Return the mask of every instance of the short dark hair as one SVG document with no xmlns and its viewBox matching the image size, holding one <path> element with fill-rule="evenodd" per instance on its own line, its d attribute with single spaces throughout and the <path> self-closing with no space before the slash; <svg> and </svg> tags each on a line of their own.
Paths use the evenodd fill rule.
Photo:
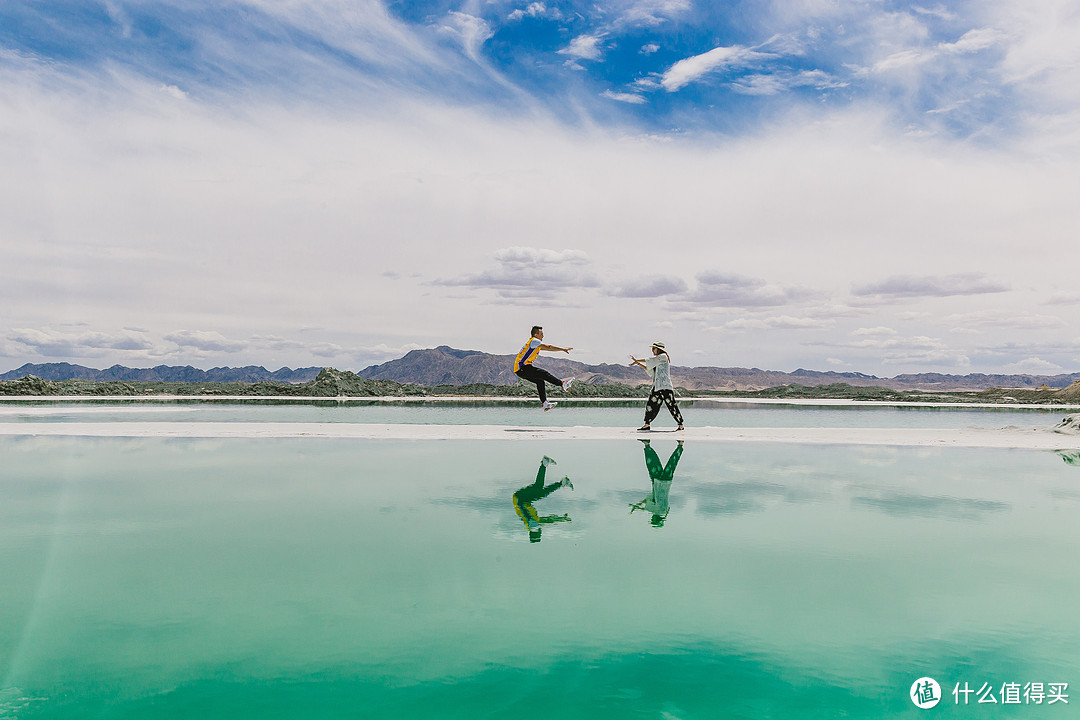
<svg viewBox="0 0 1080 720">
<path fill-rule="evenodd" d="M 542 326 L 533 326 L 531 330 L 531 337 L 535 337 L 537 333 L 543 329 Z"/>
</svg>

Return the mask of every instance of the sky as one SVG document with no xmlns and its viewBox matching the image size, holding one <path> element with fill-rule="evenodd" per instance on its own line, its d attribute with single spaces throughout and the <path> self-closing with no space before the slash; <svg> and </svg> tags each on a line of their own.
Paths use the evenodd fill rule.
<svg viewBox="0 0 1080 720">
<path fill-rule="evenodd" d="M 89 365 L 326 366 L 356 370 L 438 344 L 507 355 L 518 351 L 533 324 L 582 363 L 623 362 L 661 339 L 677 365 L 854 371 L 886 376 L 912 372 L 1080 372 L 1080 287 L 1076 272 L 1080 177 L 1080 4 L 1074 0 L 917 3 L 876 0 L 806 0 L 706 3 L 699 0 L 384 2 L 373 0 L 8 0 L 0 5 L 0 372 L 34 361 Z"/>
</svg>

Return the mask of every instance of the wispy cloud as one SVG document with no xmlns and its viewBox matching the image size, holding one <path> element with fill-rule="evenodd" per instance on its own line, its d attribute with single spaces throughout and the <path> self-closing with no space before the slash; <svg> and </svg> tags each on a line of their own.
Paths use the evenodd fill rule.
<svg viewBox="0 0 1080 720">
<path fill-rule="evenodd" d="M 11 331 L 7 336 L 7 340 L 22 346 L 28 351 L 41 356 L 58 358 L 69 357 L 93 357 L 103 355 L 105 351 L 148 351 L 153 345 L 138 332 L 106 333 L 94 331 L 76 332 L 68 332 L 49 329 L 19 328 Z"/>
<path fill-rule="evenodd" d="M 1010 288 L 1004 284 L 977 273 L 961 273 L 946 276 L 914 275 L 904 275 L 892 276 L 878 282 L 854 287 L 852 291 L 854 295 L 859 297 L 904 298 L 947 297 L 952 296 L 975 295 L 1007 292 Z"/>
<path fill-rule="evenodd" d="M 980 52 L 1000 45 L 1007 37 L 995 28 L 979 28 L 968 31 L 954 42 L 943 42 L 933 45 L 908 48 L 893 53 L 875 63 L 871 69 L 877 73 L 883 73 L 931 62 L 944 55 L 962 55 Z"/>
<path fill-rule="evenodd" d="M 830 74 L 820 70 L 810 70 L 793 73 L 782 71 L 771 74 L 757 74 L 745 76 L 733 82 L 731 86 L 733 90 L 742 94 L 751 95 L 775 95 L 801 87 L 813 87 L 819 90 L 847 87 L 850 83 L 835 78 Z"/>
<path fill-rule="evenodd" d="M 610 90 L 606 90 L 601 93 L 603 97 L 620 102 L 632 104 L 643 104 L 647 102 L 646 98 L 640 94 L 615 92 Z"/>
<path fill-rule="evenodd" d="M 496 267 L 485 271 L 456 278 L 441 278 L 432 283 L 438 286 L 465 287 L 477 290 L 493 290 L 506 300 L 539 301 L 553 301 L 562 291 L 599 288 L 601 282 L 590 269 L 592 262 L 588 255 L 582 251 L 569 249 L 558 251 L 550 249 L 518 246 L 499 250 L 494 255 Z"/>
<path fill-rule="evenodd" d="M 645 276 L 626 281 L 612 290 L 610 294 L 617 297 L 634 298 L 654 298 L 675 295 L 685 292 L 687 288 L 685 281 L 678 277 L 653 275 L 655 276 Z"/>
<path fill-rule="evenodd" d="M 1080 292 L 1069 292 L 1065 293 L 1055 293 L 1043 304 L 1050 305 L 1073 305 L 1080 304 Z"/>
<path fill-rule="evenodd" d="M 215 331 L 203 331 L 182 330 L 164 335 L 164 339 L 174 343 L 183 348 L 190 348 L 201 351 L 234 353 L 243 350 L 247 347 L 247 343 L 228 339 L 220 333 Z"/>
<path fill-rule="evenodd" d="M 1008 364 L 1002 368 L 1004 372 L 1014 373 L 1035 374 L 1048 374 L 1060 372 L 1064 369 L 1055 363 L 1033 356 L 1017 362 Z"/>
<path fill-rule="evenodd" d="M 786 287 L 770 284 L 764 280 L 741 275 L 712 272 L 706 272 L 697 276 L 697 284 L 694 289 L 673 300 L 679 304 L 690 305 L 702 308 L 759 308 L 781 306 L 817 297 L 817 293 L 806 288 Z"/>
<path fill-rule="evenodd" d="M 524 8 L 518 8 L 510 12 L 507 17 L 508 21 L 513 22 L 518 22 L 526 17 L 533 18 L 547 18 L 553 20 L 558 20 L 562 18 L 562 12 L 556 7 L 549 8 L 544 2 L 532 2 Z"/>
<path fill-rule="evenodd" d="M 848 340 L 807 341 L 806 345 L 816 345 L 828 348 L 842 348 L 870 353 L 878 358 L 880 363 L 885 366 L 905 365 L 910 366 L 942 366 L 952 368 L 964 368 L 970 365 L 970 358 L 965 352 L 950 347 L 948 343 L 938 338 L 920 335 L 903 335 L 894 329 L 886 326 L 859 328 L 851 332 Z"/>
<path fill-rule="evenodd" d="M 972 328 L 988 328 L 1014 330 L 1050 330 L 1063 328 L 1067 324 L 1058 316 L 1001 308 L 1003 309 L 983 310 L 965 313 L 953 313 L 942 315 L 930 315 L 927 319 L 937 325 Z"/>
<path fill-rule="evenodd" d="M 690 0 L 638 0 L 620 15 L 618 22 L 626 25 L 652 27 L 660 25 L 691 10 L 692 6 Z"/>
<path fill-rule="evenodd" d="M 444 20 L 441 30 L 456 37 L 461 44 L 467 56 L 474 61 L 480 62 L 480 54 L 483 44 L 493 36 L 493 31 L 489 24 L 483 19 L 463 12 L 450 11 Z"/>
<path fill-rule="evenodd" d="M 780 315 L 761 318 L 740 318 L 725 323 L 722 328 L 728 330 L 793 330 L 828 329 L 836 326 L 835 320 L 823 318 L 798 317 L 787 315 Z"/>
<path fill-rule="evenodd" d="M 558 50 L 558 54 L 565 55 L 571 58 L 570 62 L 581 60 L 597 60 L 601 58 L 602 54 L 600 44 L 604 38 L 600 35 L 579 35 L 571 40 L 568 46 L 562 49 Z"/>
<path fill-rule="evenodd" d="M 729 67 L 744 66 L 774 57 L 772 53 L 761 53 L 744 46 L 732 46 L 728 47 L 717 47 L 707 52 L 680 60 L 663 73 L 660 84 L 669 92 L 674 92 L 714 71 Z"/>
</svg>

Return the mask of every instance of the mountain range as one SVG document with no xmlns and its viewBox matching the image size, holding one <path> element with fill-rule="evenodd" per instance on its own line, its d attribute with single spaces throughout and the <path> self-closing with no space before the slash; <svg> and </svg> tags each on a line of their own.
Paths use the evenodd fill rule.
<svg viewBox="0 0 1080 720">
<path fill-rule="evenodd" d="M 1065 387 L 1080 379 L 1080 373 L 1051 375 L 1001 374 L 974 373 L 963 375 L 933 373 L 903 374 L 888 378 L 854 372 L 819 371 L 800 369 L 793 372 L 770 371 L 757 368 L 672 366 L 671 373 L 675 384 L 689 390 L 754 390 L 793 384 L 808 386 L 842 383 L 862 387 L 882 387 L 898 390 L 982 390 L 993 387 L 1018 388 Z M 365 368 L 357 373 L 361 378 L 432 386 L 483 383 L 498 385 L 512 384 L 518 380 L 512 373 L 513 355 L 502 355 L 440 346 L 412 351 L 400 358 Z M 304 383 L 315 379 L 321 368 L 315 367 L 270 371 L 260 366 L 220 367 L 204 370 L 188 366 L 158 366 L 151 368 L 130 368 L 118 365 L 102 370 L 66 363 L 27 364 L 0 375 L 0 380 L 12 380 L 31 375 L 48 380 L 82 379 L 108 381 L 221 382 L 266 382 Z M 647 382 L 648 377 L 642 369 L 622 364 L 587 364 L 556 356 L 543 356 L 535 363 L 560 377 L 575 376 L 579 381 L 594 384 L 619 383 L 634 386 Z"/>
<path fill-rule="evenodd" d="M 992 374 L 977 373 L 961 375 L 935 373 L 903 374 L 887 378 L 855 372 L 818 371 L 801 369 L 786 372 L 737 367 L 689 367 L 672 365 L 671 374 L 675 385 L 691 390 L 755 390 L 793 384 L 809 386 L 843 383 L 864 387 L 876 386 L 897 390 L 981 390 L 993 387 L 1034 388 L 1044 385 L 1055 388 L 1065 387 L 1080 379 L 1080 373 L 1054 375 Z M 361 377 L 427 385 L 480 383 L 511 384 L 517 379 L 512 372 L 513 355 L 495 355 L 482 352 L 441 347 L 411 351 L 401 358 L 366 368 L 358 373 Z M 624 364 L 587 365 L 558 355 L 544 355 L 535 363 L 560 377 L 575 376 L 579 381 L 596 384 L 617 383 L 635 385 L 647 382 L 648 378 L 644 370 Z"/>
<path fill-rule="evenodd" d="M 204 370 L 188 366 L 172 366 L 160 365 L 150 368 L 131 368 L 116 364 L 103 370 L 63 362 L 59 363 L 26 364 L 15 370 L 0 374 L 0 380 L 14 380 L 31 375 L 47 380 L 58 381 L 81 379 L 97 381 L 150 382 L 258 382 L 274 381 L 297 384 L 315 380 L 322 367 L 299 368 L 295 370 L 285 367 L 275 371 L 270 371 L 260 366 L 228 367 L 218 367 Z"/>
</svg>

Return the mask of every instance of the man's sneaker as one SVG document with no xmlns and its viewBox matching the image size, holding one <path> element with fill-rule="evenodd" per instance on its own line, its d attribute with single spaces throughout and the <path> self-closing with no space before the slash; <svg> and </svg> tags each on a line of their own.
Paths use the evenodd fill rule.
<svg viewBox="0 0 1080 720">
<path fill-rule="evenodd" d="M 575 380 L 576 378 L 572 377 L 562 381 L 562 389 L 565 393 L 569 389 L 571 385 Z"/>
<path fill-rule="evenodd" d="M 542 408 L 545 412 L 550 410 L 558 404 L 555 402 L 550 401 L 546 401 L 542 404 Z"/>
<path fill-rule="evenodd" d="M 569 477 L 565 477 L 560 481 L 561 486 L 567 487 L 572 490 L 574 489 Z"/>
<path fill-rule="evenodd" d="M 547 467 L 551 465 L 557 464 L 554 458 L 544 455 L 542 461 L 543 467 Z"/>
</svg>

